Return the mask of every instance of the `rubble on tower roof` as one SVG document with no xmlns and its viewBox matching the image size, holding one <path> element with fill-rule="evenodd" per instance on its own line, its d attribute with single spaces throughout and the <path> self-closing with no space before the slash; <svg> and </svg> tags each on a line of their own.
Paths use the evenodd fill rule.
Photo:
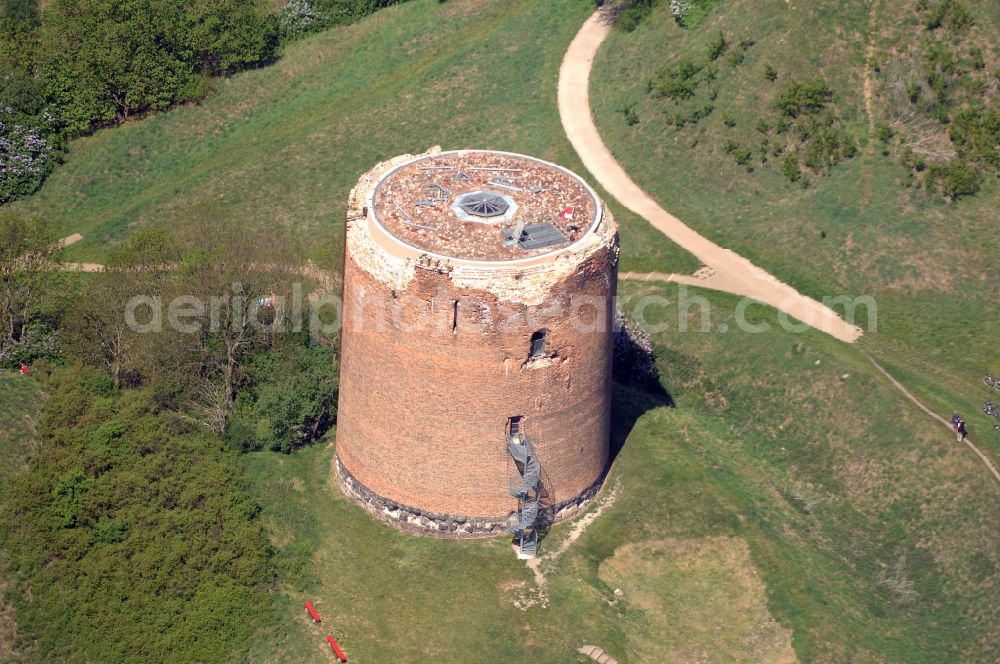
<svg viewBox="0 0 1000 664">
<path fill-rule="evenodd" d="M 404 164 L 389 172 L 377 185 L 373 194 L 373 210 L 379 223 L 398 239 L 415 248 L 455 258 L 491 261 L 522 259 L 548 253 L 568 246 L 588 233 L 601 214 L 593 192 L 576 176 L 556 166 L 523 156 L 489 151 L 465 151 L 434 154 Z M 546 229 L 545 236 L 518 242 L 525 228 Z"/>
</svg>

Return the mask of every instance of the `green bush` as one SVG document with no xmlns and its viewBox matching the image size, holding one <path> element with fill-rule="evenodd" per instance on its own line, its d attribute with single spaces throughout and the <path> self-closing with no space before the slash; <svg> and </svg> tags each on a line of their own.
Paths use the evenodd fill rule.
<svg viewBox="0 0 1000 664">
<path fill-rule="evenodd" d="M 928 30 L 934 30 L 940 27 L 948 10 L 949 1 L 945 0 L 937 4 L 929 10 L 925 17 L 925 25 Z"/>
<path fill-rule="evenodd" d="M 335 421 L 338 390 L 336 365 L 329 348 L 323 346 L 307 347 L 291 344 L 287 347 L 256 356 L 251 362 L 242 385 L 234 413 L 227 424 L 226 437 L 232 445 L 241 451 L 267 449 L 287 453 L 317 440 L 329 430 Z"/>
<path fill-rule="evenodd" d="M 728 44 L 722 31 L 719 31 L 715 37 L 709 42 L 708 51 L 708 56 L 710 60 L 716 60 L 727 50 Z"/>
<path fill-rule="evenodd" d="M 33 30 L 39 22 L 38 0 L 1 0 L 0 5 L 0 34 L 9 34 Z"/>
<path fill-rule="evenodd" d="M 955 158 L 943 165 L 934 165 L 929 168 L 926 178 L 928 188 L 940 187 L 941 193 L 953 200 L 957 200 L 965 196 L 971 196 L 977 193 L 981 187 L 983 179 L 982 174 L 967 161 L 961 158 Z"/>
<path fill-rule="evenodd" d="M 801 177 L 798 155 L 794 152 L 790 152 L 785 155 L 781 162 L 781 168 L 784 175 L 792 182 L 797 182 Z"/>
<path fill-rule="evenodd" d="M 694 96 L 695 90 L 699 82 L 699 74 L 705 67 L 688 58 L 684 58 L 675 65 L 661 70 L 650 82 L 648 86 L 653 93 L 660 97 L 668 97 L 676 101 L 688 99 Z"/>
<path fill-rule="evenodd" d="M 852 157 L 857 153 L 853 142 L 840 129 L 829 127 L 819 128 L 809 139 L 803 156 L 803 163 L 816 173 L 828 172 L 830 168 L 838 163 L 843 159 Z"/>
<path fill-rule="evenodd" d="M 804 83 L 793 80 L 788 82 L 785 88 L 779 96 L 777 102 L 777 106 L 785 116 L 796 117 L 802 114 L 814 113 L 823 109 L 833 96 L 833 92 L 826 79 L 818 78 L 811 81 Z"/>
<path fill-rule="evenodd" d="M 1000 110 L 996 109 L 971 108 L 958 113 L 951 124 L 950 136 L 958 152 L 974 164 L 995 172 L 1000 172 Z"/>
<path fill-rule="evenodd" d="M 697 125 L 699 121 L 712 114 L 714 110 L 714 106 L 710 104 L 704 104 L 693 108 L 686 112 L 674 114 L 670 119 L 671 124 L 679 129 L 689 124 Z"/>
<path fill-rule="evenodd" d="M 639 115 L 635 109 L 637 103 L 633 102 L 631 103 L 621 105 L 617 110 L 623 114 L 627 126 L 633 126 L 639 123 L 640 121 Z"/>
<path fill-rule="evenodd" d="M 269 544 L 259 519 L 259 507 L 251 497 L 233 454 L 215 436 L 188 431 L 171 415 L 158 410 L 145 392 L 123 392 L 103 397 L 91 371 L 69 367 L 54 374 L 49 390 L 60 398 L 47 400 L 39 432 L 43 443 L 29 465 L 4 491 L 0 529 L 13 585 L 7 597 L 16 606 L 20 648 L 30 661 L 154 662 L 228 661 L 243 658 L 250 639 L 269 614 L 270 598 L 266 588 L 274 583 Z"/>
</svg>

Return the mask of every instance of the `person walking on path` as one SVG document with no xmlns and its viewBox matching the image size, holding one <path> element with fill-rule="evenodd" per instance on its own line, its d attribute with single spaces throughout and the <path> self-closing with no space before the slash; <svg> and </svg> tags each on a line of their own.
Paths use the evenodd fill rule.
<svg viewBox="0 0 1000 664">
<path fill-rule="evenodd" d="M 963 419 L 959 418 L 956 426 L 956 430 L 957 438 L 958 442 L 964 442 L 967 438 L 967 433 L 966 424 Z"/>
</svg>

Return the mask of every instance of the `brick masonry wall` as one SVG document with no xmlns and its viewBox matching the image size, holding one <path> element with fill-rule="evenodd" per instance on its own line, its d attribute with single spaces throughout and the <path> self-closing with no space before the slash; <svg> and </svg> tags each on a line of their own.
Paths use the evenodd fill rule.
<svg viewBox="0 0 1000 664">
<path fill-rule="evenodd" d="M 542 503 L 552 521 L 569 517 L 598 490 L 609 460 L 613 301 L 617 278 L 617 237 L 609 214 L 609 232 L 603 244 L 568 271 L 564 261 L 545 283 L 545 270 L 532 272 L 532 288 L 545 287 L 546 297 L 518 300 L 505 291 L 503 302 L 490 289 L 459 286 L 447 267 L 417 266 L 403 287 L 361 267 L 372 263 L 368 255 L 360 264 L 348 243 L 344 280 L 344 317 L 337 441 L 341 488 L 370 511 L 407 529 L 431 531 L 441 536 L 473 536 L 493 533 L 518 507 L 507 491 L 520 474 L 506 449 L 505 428 L 509 416 L 524 416 L 524 429 L 535 446 L 542 469 Z M 531 335 L 546 328 L 550 358 L 529 360 Z"/>
</svg>

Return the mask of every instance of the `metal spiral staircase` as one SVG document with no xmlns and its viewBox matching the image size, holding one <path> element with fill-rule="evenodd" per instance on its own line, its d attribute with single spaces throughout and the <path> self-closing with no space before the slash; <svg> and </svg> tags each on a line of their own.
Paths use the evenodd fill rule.
<svg viewBox="0 0 1000 664">
<path fill-rule="evenodd" d="M 537 552 L 538 537 L 536 528 L 539 510 L 541 468 L 534 449 L 524 432 L 515 436 L 507 435 L 507 449 L 517 464 L 522 477 L 512 481 L 509 492 L 511 496 L 519 499 L 519 508 L 516 522 L 506 529 L 518 537 L 518 559 L 533 559 Z"/>
</svg>

